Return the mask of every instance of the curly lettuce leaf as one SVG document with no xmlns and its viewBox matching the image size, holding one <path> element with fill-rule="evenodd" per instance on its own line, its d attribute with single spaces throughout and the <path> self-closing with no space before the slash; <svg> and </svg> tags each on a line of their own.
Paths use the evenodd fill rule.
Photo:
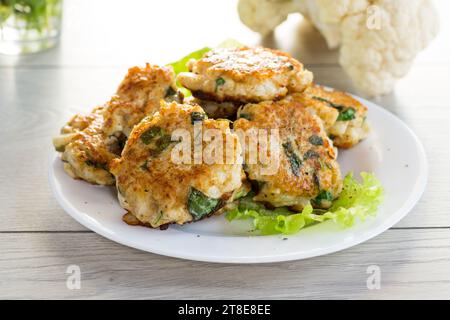
<svg viewBox="0 0 450 320">
<path fill-rule="evenodd" d="M 361 172 L 362 182 L 360 183 L 354 178 L 352 173 L 347 174 L 343 182 L 343 189 L 339 198 L 334 201 L 332 207 L 328 210 L 324 210 L 314 209 L 309 203 L 301 212 L 295 213 L 286 208 L 279 208 L 272 210 L 266 208 L 261 204 L 253 202 L 252 197 L 248 196 L 240 200 L 238 205 L 226 213 L 227 221 L 252 219 L 255 231 L 262 235 L 271 235 L 278 234 L 289 235 L 297 233 L 302 229 L 311 225 L 331 220 L 345 228 L 352 227 L 358 217 L 363 222 L 367 217 L 376 215 L 378 207 L 383 202 L 383 189 L 379 180 L 373 174 Z"/>
</svg>

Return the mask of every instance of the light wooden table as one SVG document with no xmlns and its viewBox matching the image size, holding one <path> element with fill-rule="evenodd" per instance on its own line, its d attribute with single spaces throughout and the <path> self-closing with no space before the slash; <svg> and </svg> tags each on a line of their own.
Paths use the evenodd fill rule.
<svg viewBox="0 0 450 320">
<path fill-rule="evenodd" d="M 0 298 L 304 298 L 450 298 L 450 25 L 443 13 L 450 8 L 447 0 L 437 0 L 442 15 L 442 33 L 427 50 L 420 55 L 410 74 L 398 84 L 395 93 L 376 100 L 404 120 L 417 134 L 424 144 L 429 158 L 430 172 L 427 190 L 420 202 L 408 216 L 393 228 L 372 240 L 342 252 L 303 261 L 262 265 L 232 265 L 203 263 L 174 259 L 138 251 L 109 241 L 79 225 L 60 208 L 49 189 L 47 175 L 51 139 L 70 115 L 106 101 L 130 66 L 148 61 L 163 64 L 177 59 L 185 53 L 206 45 L 214 45 L 227 38 L 234 38 L 249 44 L 261 43 L 260 37 L 241 25 L 235 10 L 236 1 L 105 1 L 72 0 L 66 2 L 62 42 L 58 48 L 44 53 L 19 58 L 0 56 L 0 130 L 2 141 L 0 147 Z M 337 52 L 329 51 L 314 29 L 297 17 L 292 17 L 270 38 L 261 42 L 292 52 L 311 69 L 320 83 L 352 92 L 356 92 L 350 81 L 337 63 Z M 77 265 L 81 267 L 82 283 L 81 290 L 68 290 L 66 286 L 68 265 Z M 367 269 L 372 264 L 381 268 L 381 289 L 369 290 L 366 285 Z"/>
</svg>

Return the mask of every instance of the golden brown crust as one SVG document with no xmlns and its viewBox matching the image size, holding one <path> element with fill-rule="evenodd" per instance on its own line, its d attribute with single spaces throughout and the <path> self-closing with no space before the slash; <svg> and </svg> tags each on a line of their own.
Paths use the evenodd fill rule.
<svg viewBox="0 0 450 320">
<path fill-rule="evenodd" d="M 297 101 L 305 105 L 307 109 L 321 118 L 328 133 L 333 140 L 335 146 L 341 148 L 350 148 L 357 144 L 368 136 L 370 128 L 366 120 L 367 111 L 367 107 L 347 93 L 339 91 L 327 89 L 321 86 L 314 85 L 309 88 L 303 93 L 290 95 L 287 99 L 293 101 Z M 349 118 L 339 116 L 348 109 L 354 110 L 354 116 Z"/>
<path fill-rule="evenodd" d="M 196 62 L 197 70 L 201 72 L 206 69 L 210 72 L 214 72 L 218 74 L 226 76 L 236 81 L 244 81 L 249 77 L 260 79 L 265 79 L 270 78 L 276 75 L 282 75 L 300 71 L 303 69 L 303 65 L 288 54 L 277 50 L 259 47 L 239 47 L 241 48 L 223 49 L 216 49 L 206 53 L 200 61 Z"/>
<path fill-rule="evenodd" d="M 148 114 L 152 114 L 159 109 L 161 99 L 173 100 L 178 98 L 173 71 L 170 67 L 163 67 L 148 64 L 144 67 L 134 67 L 129 69 L 128 73 L 120 85 L 115 96 L 108 102 L 102 106 L 96 107 L 90 114 L 74 116 L 61 130 L 62 135 L 54 138 L 55 148 L 63 153 L 62 158 L 66 172 L 74 178 L 79 178 L 95 184 L 109 185 L 114 184 L 114 178 L 109 171 L 109 162 L 120 155 L 125 141 L 135 124 Z"/>
<path fill-rule="evenodd" d="M 104 108 L 96 108 L 94 113 L 90 114 L 91 122 L 85 129 L 71 136 L 71 140 L 68 144 L 64 146 L 64 150 L 61 157 L 64 162 L 64 168 L 68 174 L 75 178 L 80 178 L 88 182 L 96 184 L 109 185 L 114 184 L 114 178 L 108 171 L 108 164 L 116 155 L 112 154 L 106 145 L 102 129 L 103 123 L 103 116 Z"/>
<path fill-rule="evenodd" d="M 130 102 L 134 104 L 146 114 L 151 115 L 159 110 L 160 100 L 165 98 L 168 100 L 179 100 L 179 93 L 174 80 L 175 76 L 172 67 L 165 66 L 161 67 L 156 65 L 152 65 L 147 63 L 145 67 L 133 67 L 129 69 L 126 76 L 117 89 L 117 95 L 122 102 Z"/>
<path fill-rule="evenodd" d="M 340 112 L 336 109 L 331 107 L 326 103 L 322 101 L 313 98 L 309 95 L 305 93 L 296 93 L 286 97 L 286 101 L 294 101 L 299 103 L 304 106 L 310 113 L 318 116 L 322 121 L 325 129 L 327 130 L 333 126 L 336 122 Z"/>
<path fill-rule="evenodd" d="M 148 117 L 135 126 L 126 144 L 121 158 L 113 161 L 111 169 L 116 178 L 121 204 L 141 222 L 156 227 L 170 223 L 184 224 L 193 220 L 187 206 L 187 201 L 190 190 L 194 188 L 211 198 L 227 201 L 231 193 L 241 187 L 244 177 L 242 167 L 238 160 L 241 151 L 238 138 L 229 131 L 229 121 L 221 121 L 206 119 L 199 124 L 203 131 L 207 129 L 217 129 L 225 140 L 230 138 L 233 143 L 233 163 L 214 164 L 200 163 L 177 163 L 173 157 L 173 149 L 177 146 L 179 141 L 171 141 L 172 134 L 176 131 L 183 130 L 189 134 L 189 139 L 194 136 L 194 126 L 192 122 L 192 113 L 205 114 L 199 105 L 180 105 L 174 102 L 164 106 L 152 117 Z M 193 152 L 194 144 L 191 140 L 191 151 Z M 204 151 L 208 144 L 203 142 Z M 151 131 L 151 139 L 146 138 Z M 166 143 L 160 146 L 165 139 Z"/>
<path fill-rule="evenodd" d="M 354 108 L 357 112 L 357 116 L 362 117 L 366 115 L 367 111 L 367 107 L 357 100 L 350 95 L 344 92 L 336 90 L 331 90 L 319 85 L 315 85 L 308 88 L 305 92 L 305 94 L 312 98 L 313 97 L 319 97 L 327 100 L 338 106 L 349 107 Z"/>
<path fill-rule="evenodd" d="M 87 128 L 96 118 L 96 114 L 103 112 L 104 107 L 103 106 L 99 106 L 99 107 L 94 108 L 90 114 L 77 114 L 72 117 L 61 129 L 61 134 L 67 134 L 72 133 L 79 132 Z"/>
<path fill-rule="evenodd" d="M 290 92 L 302 92 L 312 81 L 312 73 L 304 69 L 303 65 L 286 53 L 262 47 L 243 47 L 239 48 L 218 48 L 207 53 L 199 61 L 191 60 L 188 64 L 190 73 L 182 73 L 177 77 L 181 84 L 191 90 L 195 96 L 205 100 L 249 102 L 256 102 L 283 98 Z"/>
<path fill-rule="evenodd" d="M 341 191 L 341 180 L 339 166 L 336 160 L 337 155 L 330 140 L 329 140 L 320 120 L 315 116 L 308 113 L 301 103 L 283 100 L 276 102 L 272 101 L 246 105 L 239 112 L 239 118 L 234 124 L 234 129 L 246 131 L 253 128 L 270 130 L 278 128 L 280 137 L 279 146 L 279 168 L 274 174 L 267 175 L 261 174 L 263 166 L 260 162 L 253 164 L 248 163 L 249 155 L 248 147 L 245 151 L 246 160 L 245 169 L 249 178 L 259 182 L 262 187 L 255 200 L 266 201 L 275 206 L 291 206 L 302 207 L 310 200 L 318 196 L 321 191 L 329 191 L 335 198 Z"/>
</svg>

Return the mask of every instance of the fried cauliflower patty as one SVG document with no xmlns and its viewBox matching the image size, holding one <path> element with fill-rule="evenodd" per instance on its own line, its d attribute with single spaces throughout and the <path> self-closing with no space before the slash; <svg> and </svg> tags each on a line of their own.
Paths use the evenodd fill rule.
<svg viewBox="0 0 450 320">
<path fill-rule="evenodd" d="M 208 52 L 200 60 L 189 60 L 188 65 L 190 72 L 179 73 L 178 80 L 182 85 L 192 91 L 194 96 L 202 99 L 218 101 L 258 102 L 266 100 L 276 100 L 284 97 L 290 92 L 303 92 L 311 83 L 313 79 L 312 73 L 305 69 L 301 63 L 286 53 L 261 47 L 242 47 L 240 48 L 218 48 Z"/>
<path fill-rule="evenodd" d="M 243 184 L 245 177 L 241 161 L 242 153 L 238 137 L 230 131 L 229 121 L 208 119 L 203 109 L 197 105 L 182 104 L 173 103 L 161 105 L 160 110 L 151 117 L 147 117 L 135 126 L 125 146 L 121 158 L 112 161 L 111 170 L 115 177 L 121 205 L 130 212 L 123 219 L 130 224 L 140 224 L 155 228 L 175 223 L 180 224 L 199 220 L 215 213 L 244 189 Z M 223 154 L 212 161 L 206 156 L 216 142 L 216 148 L 223 150 Z M 194 149 L 203 146 L 203 156 L 195 157 Z M 206 139 L 207 133 L 215 132 L 214 139 Z"/>
<path fill-rule="evenodd" d="M 257 104 L 248 104 L 238 111 L 238 119 L 234 124 L 234 129 L 248 134 L 249 130 L 271 130 L 278 129 L 279 139 L 277 143 L 277 153 L 268 148 L 270 154 L 277 158 L 278 163 L 277 169 L 267 174 L 267 162 L 249 160 L 255 150 L 260 154 L 264 153 L 262 142 L 258 141 L 257 149 L 253 149 L 240 140 L 244 148 L 244 168 L 250 180 L 257 182 L 259 191 L 253 200 L 264 202 L 276 207 L 288 206 L 300 211 L 309 201 L 317 208 L 326 208 L 331 205 L 331 201 L 340 194 L 342 183 L 339 166 L 336 160 L 337 155 L 332 143 L 328 137 L 319 118 L 305 111 L 304 106 L 298 102 L 285 100 L 276 102 L 268 101 Z M 272 145 L 272 140 L 267 140 Z"/>
<path fill-rule="evenodd" d="M 120 155 L 126 140 L 134 126 L 138 123 L 147 115 L 152 114 L 159 109 L 161 99 L 176 100 L 180 98 L 174 80 L 175 76 L 171 68 L 154 66 L 147 64 L 144 68 L 135 67 L 131 68 L 119 87 L 115 96 L 108 102 L 102 106 L 97 107 L 88 115 L 76 115 L 62 128 L 60 136 L 54 138 L 53 142 L 56 150 L 62 152 L 61 158 L 64 163 L 64 169 L 71 177 L 85 180 L 91 183 L 103 185 L 114 185 L 114 178 L 109 171 L 109 162 Z"/>
<path fill-rule="evenodd" d="M 370 127 L 366 119 L 367 111 L 367 107 L 350 95 L 340 91 L 330 90 L 320 86 L 312 86 L 306 90 L 301 94 L 295 94 L 287 99 L 298 101 L 305 105 L 307 109 L 311 111 L 321 118 L 327 131 L 335 146 L 341 148 L 351 148 L 367 137 L 370 131 Z"/>
<path fill-rule="evenodd" d="M 57 150 L 62 152 L 61 158 L 63 162 L 64 171 L 75 179 L 80 178 L 86 181 L 97 184 L 106 185 L 113 185 L 114 179 L 108 170 L 108 164 L 116 155 L 110 151 L 106 143 L 102 129 L 104 121 L 103 115 L 107 106 L 101 106 L 94 109 L 91 114 L 84 117 L 79 115 L 75 117 L 86 123 L 90 123 L 84 128 L 80 129 L 76 126 L 70 128 L 70 121 L 68 125 L 63 128 L 63 134 L 54 139 L 54 144 Z M 67 131 L 73 131 L 70 133 L 64 133 Z"/>
</svg>

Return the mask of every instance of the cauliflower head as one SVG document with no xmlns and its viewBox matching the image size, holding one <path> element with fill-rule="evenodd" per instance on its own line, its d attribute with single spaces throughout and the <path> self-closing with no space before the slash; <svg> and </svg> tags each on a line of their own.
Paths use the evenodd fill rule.
<svg viewBox="0 0 450 320">
<path fill-rule="evenodd" d="M 339 62 L 352 79 L 356 87 L 367 95 L 372 96 L 387 94 L 393 90 L 396 80 L 406 76 L 417 54 L 426 47 L 437 34 L 439 29 L 439 19 L 431 0 L 274 0 L 240 0 L 239 4 L 241 21 L 252 29 L 264 35 L 275 29 L 277 25 L 284 21 L 290 13 L 299 12 L 312 22 L 325 38 L 330 48 L 340 47 L 340 55 Z"/>
</svg>

